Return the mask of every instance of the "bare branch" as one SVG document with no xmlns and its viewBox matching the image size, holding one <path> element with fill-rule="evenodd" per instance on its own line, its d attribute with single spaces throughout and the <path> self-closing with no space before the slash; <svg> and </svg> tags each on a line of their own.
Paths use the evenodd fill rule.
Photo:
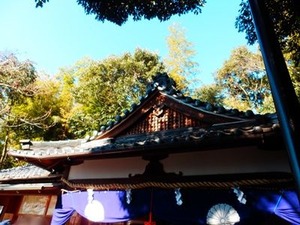
<svg viewBox="0 0 300 225">
<path fill-rule="evenodd" d="M 48 119 L 52 112 L 52 110 L 51 109 L 46 112 L 46 113 L 41 116 L 29 119 L 30 118 L 18 118 L 14 116 L 10 115 L 8 116 L 13 120 L 18 121 L 17 123 L 13 124 L 8 124 L 4 125 L 4 127 L 11 128 L 15 128 L 20 127 L 26 125 L 28 125 L 36 127 L 43 129 L 47 129 L 54 126 L 55 124 L 56 123 L 49 124 L 51 125 L 47 125 L 43 122 L 47 119 Z"/>
</svg>

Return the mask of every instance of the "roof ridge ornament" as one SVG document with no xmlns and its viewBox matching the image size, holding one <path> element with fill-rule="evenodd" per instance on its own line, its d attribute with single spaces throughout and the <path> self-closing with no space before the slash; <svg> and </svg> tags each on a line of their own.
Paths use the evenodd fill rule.
<svg viewBox="0 0 300 225">
<path fill-rule="evenodd" d="M 21 144 L 21 149 L 24 150 L 30 150 L 30 146 L 32 146 L 33 145 L 30 139 L 23 139 L 18 142 Z"/>
<path fill-rule="evenodd" d="M 174 91 L 178 91 L 176 88 L 176 83 L 167 73 L 163 72 L 164 73 L 157 73 L 152 79 L 154 80 L 149 84 L 147 86 L 147 93 L 156 89 L 160 90 L 161 91 L 168 91 L 166 92 Z"/>
</svg>

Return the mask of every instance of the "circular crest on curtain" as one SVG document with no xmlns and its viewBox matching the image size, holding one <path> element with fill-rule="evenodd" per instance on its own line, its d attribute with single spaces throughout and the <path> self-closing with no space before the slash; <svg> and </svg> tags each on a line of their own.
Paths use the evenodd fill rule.
<svg viewBox="0 0 300 225">
<path fill-rule="evenodd" d="M 212 225 L 232 225 L 240 221 L 240 219 L 239 215 L 235 209 L 231 206 L 227 204 L 221 203 L 223 204 L 217 204 L 211 207 L 207 215 L 207 224 Z"/>
</svg>

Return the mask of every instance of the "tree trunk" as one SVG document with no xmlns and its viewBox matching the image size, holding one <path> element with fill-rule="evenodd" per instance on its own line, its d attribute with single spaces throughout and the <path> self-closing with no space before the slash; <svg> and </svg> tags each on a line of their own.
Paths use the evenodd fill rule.
<svg viewBox="0 0 300 225">
<path fill-rule="evenodd" d="M 1 155 L 0 164 L 0 169 L 3 169 L 4 163 L 6 159 L 7 155 L 7 150 L 9 137 L 9 133 L 7 130 L 5 137 L 4 144 Z"/>
</svg>

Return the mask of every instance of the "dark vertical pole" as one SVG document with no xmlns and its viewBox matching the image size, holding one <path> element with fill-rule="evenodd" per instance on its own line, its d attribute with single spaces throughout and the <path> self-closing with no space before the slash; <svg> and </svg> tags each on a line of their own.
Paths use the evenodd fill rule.
<svg viewBox="0 0 300 225">
<path fill-rule="evenodd" d="M 295 179 L 299 200 L 300 198 L 300 169 L 299 165 L 300 159 L 300 105 L 297 98 L 281 51 L 278 40 L 275 34 L 274 29 L 265 4 L 265 0 L 248 0 L 255 26 L 258 39 L 262 53 L 275 105 L 280 125 L 289 157 L 291 169 Z"/>
</svg>

